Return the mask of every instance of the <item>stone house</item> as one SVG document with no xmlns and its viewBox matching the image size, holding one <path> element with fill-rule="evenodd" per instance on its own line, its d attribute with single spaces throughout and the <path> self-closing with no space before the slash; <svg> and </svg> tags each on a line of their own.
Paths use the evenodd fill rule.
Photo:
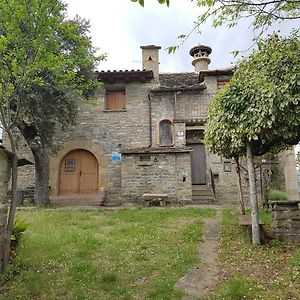
<svg viewBox="0 0 300 300">
<path fill-rule="evenodd" d="M 187 73 L 159 73 L 159 47 L 152 45 L 142 47 L 142 70 L 102 71 L 97 73 L 98 79 L 104 83 L 104 87 L 95 94 L 95 104 L 85 104 L 81 106 L 77 125 L 63 132 L 58 132 L 56 138 L 58 150 L 51 159 L 50 178 L 49 184 L 52 203 L 85 204 L 97 204 L 104 199 L 109 205 L 130 202 L 141 203 L 145 194 L 164 195 L 172 204 L 182 204 L 211 202 L 215 201 L 224 203 L 236 201 L 237 193 L 235 167 L 233 162 L 207 152 L 203 143 L 206 116 L 209 102 L 218 90 L 223 87 L 233 74 L 233 68 L 209 70 L 211 48 L 200 44 L 189 51 L 196 71 Z M 19 188 L 26 188 L 34 183 L 32 166 L 26 166 L 20 173 Z M 28 152 L 26 157 L 30 159 Z"/>
</svg>

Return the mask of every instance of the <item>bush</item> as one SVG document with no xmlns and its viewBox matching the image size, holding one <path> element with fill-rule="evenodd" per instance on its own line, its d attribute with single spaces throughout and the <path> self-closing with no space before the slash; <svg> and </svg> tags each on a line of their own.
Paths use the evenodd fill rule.
<svg viewBox="0 0 300 300">
<path fill-rule="evenodd" d="M 288 196 L 287 193 L 283 192 L 279 190 L 271 189 L 268 193 L 268 197 L 270 201 L 281 200 L 288 200 Z"/>
<path fill-rule="evenodd" d="M 18 244 L 21 237 L 22 233 L 24 233 L 29 225 L 24 219 L 16 218 L 15 217 L 13 228 L 11 240 L 13 241 L 13 243 L 17 245 Z"/>
</svg>

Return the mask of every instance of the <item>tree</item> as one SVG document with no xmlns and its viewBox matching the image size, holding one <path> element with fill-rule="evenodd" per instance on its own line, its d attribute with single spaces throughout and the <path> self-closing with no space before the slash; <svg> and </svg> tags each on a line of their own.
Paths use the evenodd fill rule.
<svg viewBox="0 0 300 300">
<path fill-rule="evenodd" d="M 35 165 L 35 180 L 34 203 L 43 206 L 49 204 L 49 200 L 48 185 L 49 179 L 50 157 L 54 134 L 58 128 L 64 129 L 69 126 L 75 124 L 79 104 L 82 97 L 88 97 L 95 87 L 99 86 L 94 69 L 94 65 L 97 60 L 89 39 L 86 35 L 89 25 L 85 20 L 81 20 L 77 16 L 76 20 L 64 21 L 63 25 L 66 31 L 61 33 L 63 34 L 59 51 L 62 53 L 68 53 L 65 57 L 66 61 L 67 70 L 61 71 L 63 76 L 57 74 L 47 68 L 41 69 L 38 75 L 42 80 L 42 84 L 38 83 L 34 83 L 22 92 L 22 97 L 24 104 L 20 114 L 20 122 L 18 122 L 18 128 L 25 139 L 33 154 Z M 76 67 L 76 72 L 70 77 L 69 71 Z"/>
<path fill-rule="evenodd" d="M 208 119 L 207 138 L 220 139 L 221 146 L 217 146 L 217 140 L 212 140 L 211 149 L 220 155 L 228 142 L 231 148 L 247 154 L 247 159 L 250 189 L 250 197 L 252 208 L 252 223 L 253 243 L 259 243 L 259 234 L 257 202 L 253 160 L 254 155 L 260 156 L 268 152 L 276 153 L 298 143 L 300 139 L 300 56 L 300 44 L 299 35 L 295 31 L 288 39 L 274 35 L 270 36 L 266 42 L 260 41 L 258 45 L 258 50 L 253 52 L 250 56 L 239 63 L 238 68 L 231 80 L 219 94 L 213 99 L 209 110 Z M 209 125 L 216 123 L 220 124 L 211 126 L 218 126 L 223 132 L 223 136 L 212 137 L 213 133 Z"/>
<path fill-rule="evenodd" d="M 2 126 L 8 137 L 13 155 L 12 162 L 12 198 L 9 206 L 5 199 L 1 199 L 0 217 L 4 230 L 0 232 L 1 247 L 0 252 L 0 270 L 4 270 L 8 262 L 10 249 L 10 239 L 12 232 L 16 207 L 17 185 L 17 168 L 18 160 L 15 133 L 18 127 L 36 129 L 37 136 L 51 134 L 52 127 L 47 127 L 48 133 L 42 134 L 34 121 L 41 121 L 49 116 L 53 119 L 48 124 L 55 126 L 59 124 L 64 125 L 76 115 L 65 111 L 67 106 L 60 106 L 61 110 L 57 109 L 59 115 L 55 115 L 55 105 L 45 101 L 52 92 L 61 92 L 59 99 L 71 99 L 71 93 L 77 95 L 90 88 L 94 84 L 94 80 L 86 76 L 93 67 L 98 58 L 94 54 L 90 39 L 86 34 L 86 26 L 78 20 L 66 20 L 65 13 L 67 7 L 59 0 L 0 0 L 0 119 Z M 53 94 L 51 100 L 56 99 Z"/>
</svg>

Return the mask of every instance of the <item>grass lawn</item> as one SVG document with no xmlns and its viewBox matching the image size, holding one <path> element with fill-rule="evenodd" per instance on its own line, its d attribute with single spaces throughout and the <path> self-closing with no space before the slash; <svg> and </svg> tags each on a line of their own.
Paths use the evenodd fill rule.
<svg viewBox="0 0 300 300">
<path fill-rule="evenodd" d="M 237 212 L 230 210 L 223 211 L 222 234 L 220 241 L 220 267 L 223 279 L 213 293 L 210 299 L 219 300 L 238 300 L 243 299 L 252 300 L 256 299 L 267 300 L 273 300 L 277 299 L 286 300 L 300 300 L 300 248 L 295 245 L 274 240 L 264 245 L 259 246 L 255 246 L 251 244 L 249 236 L 240 227 L 236 221 Z M 261 217 L 265 224 L 269 227 L 271 219 L 270 215 L 261 212 Z"/>
<path fill-rule="evenodd" d="M 212 217 L 216 214 L 214 210 L 186 209 L 174 209 L 144 208 L 142 209 L 122 209 L 114 211 L 68 211 L 40 210 L 36 212 L 19 212 L 18 216 L 27 220 L 30 224 L 21 241 L 16 259 L 11 263 L 5 276 L 1 278 L 0 291 L 0 299 L 96 299 L 180 299 L 182 293 L 174 288 L 175 282 L 185 274 L 188 268 L 198 263 L 197 246 L 201 237 L 201 229 L 203 224 L 202 217 Z"/>
</svg>

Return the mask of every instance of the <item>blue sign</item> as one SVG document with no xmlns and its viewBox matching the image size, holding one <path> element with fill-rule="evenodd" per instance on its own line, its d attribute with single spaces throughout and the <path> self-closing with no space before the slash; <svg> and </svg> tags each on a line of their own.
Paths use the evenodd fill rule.
<svg viewBox="0 0 300 300">
<path fill-rule="evenodd" d="M 112 156 L 110 157 L 112 157 L 112 161 L 121 161 L 121 153 L 117 152 L 112 152 Z"/>
</svg>

